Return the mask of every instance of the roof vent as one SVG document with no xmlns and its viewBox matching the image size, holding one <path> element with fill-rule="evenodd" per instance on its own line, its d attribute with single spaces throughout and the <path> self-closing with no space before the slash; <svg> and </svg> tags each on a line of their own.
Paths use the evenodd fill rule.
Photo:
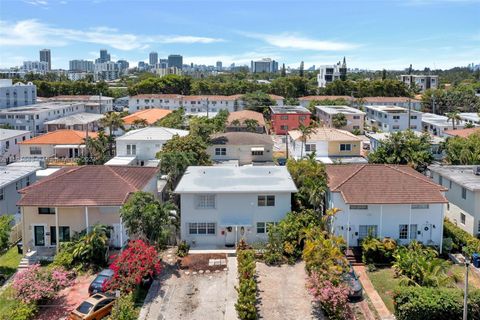
<svg viewBox="0 0 480 320">
<path fill-rule="evenodd" d="M 473 168 L 473 172 L 475 175 L 479 175 L 480 177 L 480 166 L 476 166 Z"/>
</svg>

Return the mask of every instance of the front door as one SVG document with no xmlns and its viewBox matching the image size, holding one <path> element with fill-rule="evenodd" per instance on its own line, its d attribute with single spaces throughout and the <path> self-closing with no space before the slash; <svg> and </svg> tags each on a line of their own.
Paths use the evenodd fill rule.
<svg viewBox="0 0 480 320">
<path fill-rule="evenodd" d="M 37 246 L 45 246 L 45 230 L 44 226 L 40 226 L 36 225 L 38 226 L 34 226 L 34 245 Z"/>
<path fill-rule="evenodd" d="M 235 245 L 235 236 L 236 228 L 232 226 L 230 226 L 226 228 L 225 235 L 225 246 L 228 247 L 234 247 Z"/>
</svg>

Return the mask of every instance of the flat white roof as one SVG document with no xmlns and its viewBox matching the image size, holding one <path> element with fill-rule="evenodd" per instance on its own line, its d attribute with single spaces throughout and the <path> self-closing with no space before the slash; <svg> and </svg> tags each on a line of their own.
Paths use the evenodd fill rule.
<svg viewBox="0 0 480 320">
<path fill-rule="evenodd" d="M 29 131 L 21 130 L 2 129 L 0 129 L 0 140 L 7 140 L 15 137 L 24 135 L 29 133 Z"/>
<path fill-rule="evenodd" d="M 38 164 L 38 162 L 30 162 L 28 163 L 24 163 L 21 165 L 12 164 L 5 166 L 0 166 L 0 188 L 2 188 L 21 179 L 22 178 L 27 176 L 42 168 Z"/>
<path fill-rule="evenodd" d="M 437 173 L 444 177 L 449 179 L 462 186 L 472 191 L 480 191 L 480 175 L 474 175 L 474 169 L 478 166 L 470 165 L 432 165 L 428 167 L 429 170 Z"/>
<path fill-rule="evenodd" d="M 131 157 L 126 157 L 116 156 L 105 163 L 105 165 L 115 166 L 130 165 L 136 158 L 135 156 Z"/>
<path fill-rule="evenodd" d="M 116 138 L 117 141 L 121 140 L 130 141 L 128 140 L 143 141 L 166 141 L 171 139 L 175 135 L 184 136 L 188 135 L 189 131 L 162 127 L 146 127 L 140 129 L 132 130 L 127 132 L 122 136 Z"/>
<path fill-rule="evenodd" d="M 24 106 L 5 109 L 0 110 L 0 114 L 34 114 L 40 112 L 47 112 L 53 110 L 62 109 L 67 107 L 84 105 L 84 103 L 78 102 L 47 102 L 43 103 L 39 103 L 31 105 Z"/>
<path fill-rule="evenodd" d="M 459 114 L 461 118 L 468 121 L 479 122 L 480 122 L 480 118 L 478 113 L 474 113 L 473 112 L 469 113 L 461 113 Z"/>
<path fill-rule="evenodd" d="M 44 124 L 62 124 L 66 125 L 87 124 L 101 119 L 105 116 L 101 114 L 87 113 L 84 112 L 82 113 L 75 114 L 45 122 Z"/>
<path fill-rule="evenodd" d="M 291 193 L 298 191 L 286 167 L 282 166 L 244 166 L 240 167 L 228 166 L 189 166 L 176 188 L 174 193 L 250 193 L 287 192 Z"/>
<path fill-rule="evenodd" d="M 374 111 L 381 112 L 390 113 L 394 114 L 401 113 L 407 114 L 409 109 L 397 106 L 379 105 L 371 106 L 373 105 L 365 105 L 364 107 L 367 109 L 376 110 Z M 421 114 L 421 112 L 415 111 L 413 108 L 410 110 L 411 114 Z"/>
<path fill-rule="evenodd" d="M 356 114 L 365 115 L 365 112 L 364 112 L 360 110 L 349 106 L 345 106 L 341 105 L 343 106 L 315 106 L 316 109 L 323 111 L 329 114 L 336 114 L 340 113 L 347 114 Z"/>
<path fill-rule="evenodd" d="M 371 139 L 379 141 L 387 139 L 392 134 L 389 132 L 384 132 L 380 133 L 366 133 L 366 136 Z M 437 145 L 445 141 L 445 138 L 437 136 L 432 135 L 428 133 L 432 141 L 432 144 Z M 416 136 L 420 136 L 424 134 L 426 132 L 414 131 L 413 132 Z"/>
<path fill-rule="evenodd" d="M 422 122 L 433 125 L 437 126 L 448 127 L 452 127 L 452 121 L 447 119 L 449 118 L 446 116 L 429 113 L 423 113 L 422 116 Z M 463 127 L 466 123 L 462 120 L 455 123 L 455 126 L 458 126 Z"/>
</svg>

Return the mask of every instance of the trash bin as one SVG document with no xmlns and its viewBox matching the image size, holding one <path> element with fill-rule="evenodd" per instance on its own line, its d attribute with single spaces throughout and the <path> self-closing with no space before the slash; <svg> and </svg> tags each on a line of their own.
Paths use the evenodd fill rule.
<svg viewBox="0 0 480 320">
<path fill-rule="evenodd" d="M 479 268 L 480 266 L 480 255 L 478 253 L 474 253 L 473 255 L 472 253 L 472 264 L 477 268 Z"/>
<path fill-rule="evenodd" d="M 22 242 L 18 242 L 17 244 L 17 248 L 18 254 L 23 254 L 23 244 Z"/>
</svg>

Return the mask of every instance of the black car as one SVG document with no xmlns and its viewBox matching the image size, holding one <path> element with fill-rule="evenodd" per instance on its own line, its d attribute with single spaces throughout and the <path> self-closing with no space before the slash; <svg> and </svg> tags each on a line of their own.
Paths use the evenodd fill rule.
<svg viewBox="0 0 480 320">
<path fill-rule="evenodd" d="M 358 278 L 353 269 L 351 269 L 351 271 L 344 274 L 343 275 L 343 281 L 347 284 L 350 289 L 350 291 L 348 297 L 350 300 L 361 299 L 363 298 L 363 288 Z"/>
<path fill-rule="evenodd" d="M 100 293 L 104 292 L 103 287 L 104 283 L 112 278 L 114 273 L 113 270 L 109 269 L 103 269 L 92 282 L 89 287 L 88 289 L 89 295 L 92 295 L 96 293 Z"/>
</svg>

